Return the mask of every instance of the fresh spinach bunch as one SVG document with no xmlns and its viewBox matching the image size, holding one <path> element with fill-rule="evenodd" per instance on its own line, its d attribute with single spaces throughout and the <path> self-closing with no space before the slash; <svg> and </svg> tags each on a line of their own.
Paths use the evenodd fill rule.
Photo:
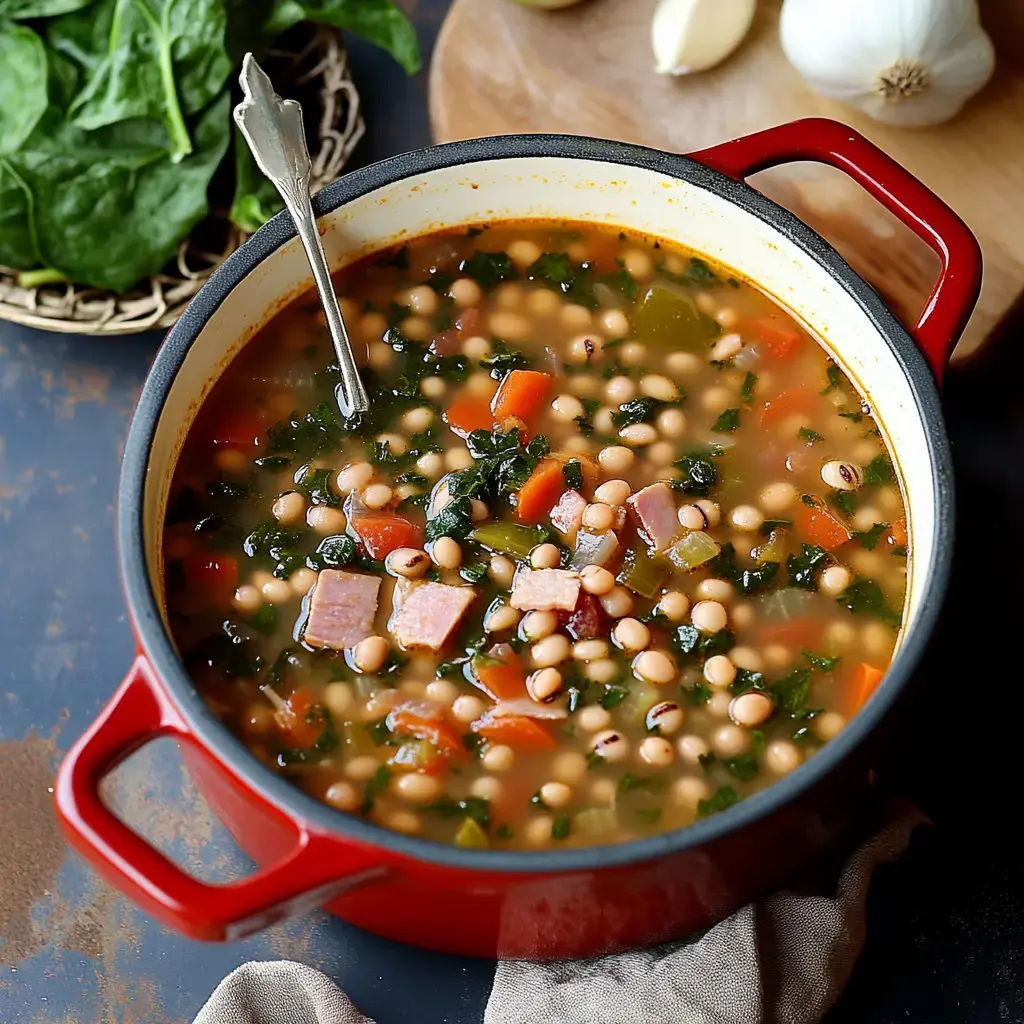
<svg viewBox="0 0 1024 1024">
<path fill-rule="evenodd" d="M 245 50 L 263 51 L 277 35 L 303 20 L 313 20 L 356 33 L 389 51 L 409 74 L 420 69 L 420 56 L 414 28 L 390 0 L 97 0 L 0 0 L 0 265 L 20 271 L 25 286 L 64 279 L 121 292 L 162 269 L 209 208 L 208 189 L 223 162 L 234 170 L 233 220 L 250 232 L 280 209 L 274 189 L 257 173 L 246 148 L 236 142 L 233 160 L 224 161 L 232 142 L 229 85 L 233 70 Z"/>
</svg>

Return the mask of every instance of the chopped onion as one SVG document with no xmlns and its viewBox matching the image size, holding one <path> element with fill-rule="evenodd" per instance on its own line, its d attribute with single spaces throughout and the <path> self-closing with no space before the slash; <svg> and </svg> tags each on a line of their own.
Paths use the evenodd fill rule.
<svg viewBox="0 0 1024 1024">
<path fill-rule="evenodd" d="M 814 594 L 808 591 L 793 587 L 787 587 L 767 594 L 759 599 L 760 611 L 765 618 L 778 621 L 796 619 L 806 617 L 809 611 L 809 607 L 814 601 Z"/>
<path fill-rule="evenodd" d="M 615 533 L 611 531 L 597 535 L 582 528 L 577 535 L 575 549 L 569 563 L 569 568 L 581 570 L 588 565 L 604 566 L 613 558 L 618 548 L 618 539 Z"/>
<path fill-rule="evenodd" d="M 732 359 L 734 367 L 743 370 L 749 370 L 754 368 L 761 360 L 761 354 L 758 349 L 756 344 L 750 344 L 744 346 Z"/>
<path fill-rule="evenodd" d="M 540 704 L 529 698 L 519 698 L 514 700 L 500 702 L 486 713 L 491 717 L 527 717 L 537 719 L 557 720 L 564 719 L 568 716 L 567 708 L 560 704 Z"/>
</svg>

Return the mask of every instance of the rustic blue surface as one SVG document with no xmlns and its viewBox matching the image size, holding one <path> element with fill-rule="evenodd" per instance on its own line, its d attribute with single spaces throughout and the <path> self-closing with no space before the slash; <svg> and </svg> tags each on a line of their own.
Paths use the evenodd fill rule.
<svg viewBox="0 0 1024 1024">
<path fill-rule="evenodd" d="M 429 954 L 381 940 L 323 915 L 313 915 L 237 945 L 204 947 L 163 930 L 102 884 L 63 846 L 54 828 L 45 790 L 55 760 L 96 714 L 124 673 L 134 651 L 117 578 L 113 546 L 113 512 L 120 451 L 130 410 L 159 338 L 112 339 L 64 338 L 0 324 L 0 646 L 3 676 L 0 709 L 0 1024 L 179 1024 L 189 1021 L 224 974 L 248 958 L 292 957 L 325 970 L 380 1024 L 481 1021 L 494 964 Z M 1011 842 L 1019 799 L 1019 653 L 1007 639 L 1019 634 L 1019 511 L 1024 505 L 1024 419 L 1017 385 L 1024 365 L 1009 336 L 984 364 L 952 374 L 947 391 L 961 502 L 960 548 L 950 605 L 925 673 L 928 692 L 907 735 L 892 785 L 913 795 L 935 819 L 939 828 L 918 838 L 908 859 L 881 872 L 870 900 L 868 944 L 846 994 L 829 1022 L 943 1022 L 969 1024 L 1024 1020 L 1024 984 L 1019 966 L 1024 945 L 1024 907 L 1018 847 Z M 171 746 L 159 744 L 132 759 L 119 774 L 115 797 L 129 820 L 166 849 L 212 877 L 231 878 L 248 865 L 198 799 Z M 409 81 L 378 53 L 356 43 L 352 58 L 370 122 L 362 159 L 373 159 L 428 143 L 424 75 Z M 428 0 L 415 14 L 429 52 L 446 2 Z M 1011 701 L 992 721 L 981 716 Z"/>
</svg>

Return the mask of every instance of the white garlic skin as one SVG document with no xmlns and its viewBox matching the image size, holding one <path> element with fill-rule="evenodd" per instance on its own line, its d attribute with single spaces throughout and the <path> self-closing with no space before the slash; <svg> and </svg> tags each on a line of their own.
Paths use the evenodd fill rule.
<svg viewBox="0 0 1024 1024">
<path fill-rule="evenodd" d="M 994 71 L 994 47 L 980 24 L 976 0 L 784 0 L 780 21 L 780 38 L 785 55 L 814 91 L 823 96 L 852 104 L 879 122 L 905 126 L 923 126 L 941 123 L 956 115 L 967 100 L 983 87 Z"/>
<path fill-rule="evenodd" d="M 652 19 L 651 36 L 657 73 L 680 75 L 706 70 L 721 62 L 739 46 L 749 29 L 755 12 L 756 0 L 659 0 Z"/>
</svg>

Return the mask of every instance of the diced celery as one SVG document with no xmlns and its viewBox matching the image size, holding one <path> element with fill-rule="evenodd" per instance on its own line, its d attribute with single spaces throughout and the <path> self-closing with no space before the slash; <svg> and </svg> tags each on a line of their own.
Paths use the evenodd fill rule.
<svg viewBox="0 0 1024 1024">
<path fill-rule="evenodd" d="M 547 538 L 547 531 L 540 527 L 531 527 L 519 524 L 506 522 L 488 522 L 474 529 L 470 534 L 470 538 L 490 550 L 522 559 L 526 558 L 531 550 Z"/>
<path fill-rule="evenodd" d="M 490 844 L 486 834 L 478 822 L 471 817 L 465 817 L 462 822 L 454 838 L 454 844 L 459 847 L 472 848 L 488 848 Z"/>
<path fill-rule="evenodd" d="M 789 552 L 788 534 L 783 529 L 774 529 L 771 533 L 768 541 L 754 549 L 751 554 L 755 561 L 760 564 L 771 562 L 784 562 Z"/>
<path fill-rule="evenodd" d="M 670 564 L 662 557 L 652 554 L 646 546 L 639 546 L 626 553 L 621 571 L 617 577 L 617 582 L 633 592 L 647 598 L 653 598 L 663 585 L 671 570 Z"/>
<path fill-rule="evenodd" d="M 669 559 L 676 567 L 685 571 L 693 570 L 709 561 L 718 555 L 721 547 L 707 533 L 700 531 L 694 531 L 688 533 L 668 549 L 667 554 Z"/>
<path fill-rule="evenodd" d="M 592 838 L 596 838 L 609 835 L 618 829 L 618 816 L 615 807 L 587 807 L 576 813 L 573 817 L 573 833 Z"/>
<path fill-rule="evenodd" d="M 633 314 L 634 334 L 639 341 L 685 350 L 706 355 L 707 341 L 718 331 L 714 324 L 700 313 L 696 306 L 693 293 L 684 286 L 666 281 L 656 281 L 647 290 Z"/>
</svg>

